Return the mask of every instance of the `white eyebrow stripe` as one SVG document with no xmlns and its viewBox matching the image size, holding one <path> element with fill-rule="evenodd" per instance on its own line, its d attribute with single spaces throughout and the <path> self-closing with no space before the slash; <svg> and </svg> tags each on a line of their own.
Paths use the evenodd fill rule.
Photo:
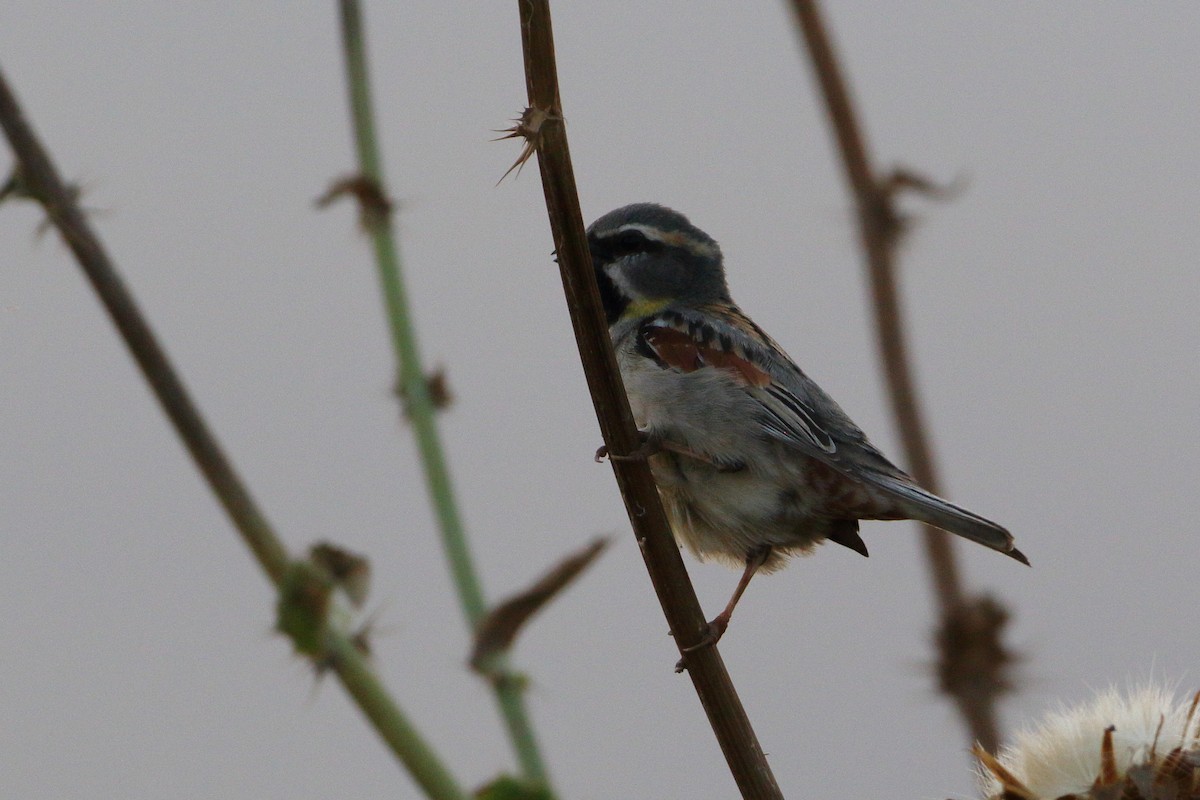
<svg viewBox="0 0 1200 800">
<path fill-rule="evenodd" d="M 613 236 L 626 231 L 635 231 L 640 233 L 650 240 L 670 246 L 683 248 L 699 256 L 713 258 L 719 255 L 719 248 L 715 245 L 688 237 L 680 232 L 665 232 L 658 228 L 638 223 L 627 223 L 614 230 Z"/>
</svg>

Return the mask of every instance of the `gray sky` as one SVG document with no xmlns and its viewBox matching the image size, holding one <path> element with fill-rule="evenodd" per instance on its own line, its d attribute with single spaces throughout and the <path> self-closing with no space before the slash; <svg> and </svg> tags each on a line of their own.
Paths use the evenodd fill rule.
<svg viewBox="0 0 1200 800">
<path fill-rule="evenodd" d="M 903 283 L 921 389 L 949 497 L 1009 526 L 1035 566 L 1030 571 L 981 548 L 959 548 L 970 585 L 999 595 L 1015 614 L 1009 642 L 1023 655 L 1020 690 L 1002 709 L 1009 727 L 1110 683 L 1155 676 L 1197 690 L 1195 493 L 1199 478 L 1200 215 L 1200 4 L 851 2 L 828 10 L 876 158 L 968 186 L 948 205 L 907 204 L 920 218 L 903 254 Z M 478 785 L 512 764 L 488 691 L 462 668 L 468 644 L 434 535 L 411 439 L 389 394 L 392 368 L 373 267 L 349 206 L 316 213 L 311 200 L 353 165 L 333 3 L 177 4 L 9 3 L 0 26 L 0 62 L 65 173 L 82 181 L 104 239 L 220 437 L 291 548 L 328 537 L 371 556 L 379 672 L 466 785 Z M 0 796 L 29 798 L 397 797 L 416 793 L 335 684 L 314 682 L 272 627 L 272 594 L 179 446 L 74 264 L 54 237 L 35 238 L 35 208 L 0 208 L 0 672 Z M 446 365 L 457 401 L 440 422 L 489 598 L 514 590 L 599 531 L 619 533 L 611 551 L 529 629 L 514 658 L 531 676 L 530 705 L 562 797 L 733 797 L 733 785 L 687 679 L 671 672 L 676 657 L 608 469 L 590 460 L 600 439 L 571 339 L 535 166 L 495 187 L 518 147 L 489 141 L 525 103 L 515 4 L 370 3 L 367 15 L 380 127 L 423 350 L 429 365 Z M 808 70 L 782 3 L 558 3 L 555 18 L 562 90 L 585 217 L 643 199 L 678 207 L 724 245 L 734 296 L 887 452 L 900 459 L 876 364 L 849 202 Z M 932 603 L 914 529 L 906 523 L 866 523 L 870 560 L 829 547 L 752 586 L 720 648 L 787 796 L 943 798 L 973 793 L 962 726 L 929 677 Z M 688 561 L 706 610 L 718 611 L 737 578 L 732 570 Z"/>
</svg>

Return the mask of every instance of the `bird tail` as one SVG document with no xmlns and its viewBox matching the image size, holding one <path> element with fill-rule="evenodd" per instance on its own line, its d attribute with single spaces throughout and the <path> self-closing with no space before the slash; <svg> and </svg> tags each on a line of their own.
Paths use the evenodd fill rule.
<svg viewBox="0 0 1200 800">
<path fill-rule="evenodd" d="M 1013 536 L 1003 527 L 985 518 L 941 498 L 911 483 L 883 476 L 877 481 L 886 487 L 896 498 L 901 500 L 907 516 L 978 543 L 1009 556 L 1028 566 L 1029 562 L 1026 556 L 1014 546 Z"/>
</svg>

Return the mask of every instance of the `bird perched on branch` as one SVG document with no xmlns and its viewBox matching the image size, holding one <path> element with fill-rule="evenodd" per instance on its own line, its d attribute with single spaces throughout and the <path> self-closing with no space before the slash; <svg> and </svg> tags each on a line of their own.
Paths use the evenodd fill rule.
<svg viewBox="0 0 1200 800">
<path fill-rule="evenodd" d="M 1028 565 L 1005 528 L 926 491 L 880 453 L 834 401 L 800 370 L 781 348 L 732 301 L 727 288 L 721 251 L 717 243 L 678 212 L 655 204 L 633 204 L 605 214 L 588 228 L 589 247 L 621 374 L 645 444 L 634 454 L 608 454 L 615 458 L 647 458 L 677 540 L 700 558 L 710 557 L 744 567 L 742 578 L 725 609 L 711 623 L 702 647 L 721 638 L 738 601 L 755 572 L 778 570 L 790 555 L 807 552 L 825 539 L 868 555 L 859 533 L 859 520 L 918 520 L 982 544 Z"/>
</svg>

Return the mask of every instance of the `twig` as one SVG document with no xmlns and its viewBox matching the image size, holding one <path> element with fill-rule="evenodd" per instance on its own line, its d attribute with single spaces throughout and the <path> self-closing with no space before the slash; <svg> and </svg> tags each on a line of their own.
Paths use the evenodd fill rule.
<svg viewBox="0 0 1200 800">
<path fill-rule="evenodd" d="M 289 555 L 214 438 L 89 223 L 28 124 L 4 76 L 0 72 L 0 122 L 15 153 L 26 189 L 44 208 L 86 274 L 164 410 L 201 472 L 272 583 L 279 588 L 289 567 Z M 465 795 L 427 744 L 422 740 L 378 680 L 366 660 L 348 637 L 329 629 L 325 645 L 340 680 L 378 732 L 430 797 L 446 800 L 465 800 Z"/>
<path fill-rule="evenodd" d="M 877 341 L 892 401 L 892 408 L 912 475 L 922 485 L 936 493 L 938 482 L 933 456 L 925 432 L 910 363 L 895 275 L 894 252 L 904 226 L 893 202 L 893 191 L 872 170 L 866 146 L 837 60 L 820 15 L 817 0 L 792 0 L 792 7 L 809 52 L 857 206 L 861 235 L 875 311 Z M 1000 628 L 1008 617 L 998 603 L 986 597 L 968 597 L 964 591 L 949 536 L 934 528 L 922 525 L 924 543 L 941 618 L 938 641 L 955 643 L 941 648 L 942 689 L 952 696 L 968 724 L 972 737 L 990 751 L 996 751 L 999 739 L 994 707 L 998 695 L 1008 687 L 1003 668 L 1011 661 L 1000 641 Z"/>
<path fill-rule="evenodd" d="M 546 203 L 571 320 L 604 441 L 610 453 L 632 453 L 640 442 L 612 349 L 589 253 L 570 159 L 560 100 L 548 0 L 518 0 L 529 108 L 543 121 L 529 135 L 535 143 Z M 672 535 L 648 467 L 644 462 L 613 460 L 612 467 L 653 584 L 680 651 L 701 641 L 707 624 Z M 684 662 L 740 791 L 745 798 L 782 798 L 781 794 L 716 647 L 708 647 L 684 654 Z"/>
<path fill-rule="evenodd" d="M 400 268 L 400 261 L 385 203 L 363 204 L 362 220 L 373 242 L 399 374 L 398 387 L 416 436 L 430 499 L 437 516 L 443 545 L 467 624 L 473 633 L 488 612 L 481 587 L 469 550 L 440 439 L 433 402 L 422 365 Z M 361 180 L 371 186 L 374 197 L 387 198 L 381 160 L 375 134 L 361 12 L 357 0 L 340 0 L 341 30 Z M 488 659 L 487 670 L 524 778 L 547 787 L 550 782 L 523 699 L 524 681 L 512 672 L 505 653 L 495 653 Z"/>
<path fill-rule="evenodd" d="M 354 640 L 331 631 L 326 640 L 325 648 L 328 659 L 345 689 L 354 699 L 359 708 L 408 770 L 414 780 L 431 799 L 438 800 L 467 800 L 469 795 L 460 787 L 436 754 L 393 701 L 364 654 L 360 652 Z"/>
<path fill-rule="evenodd" d="M 288 554 L 205 423 L 120 276 L 95 234 L 75 199 L 77 193 L 63 183 L 25 118 L 7 82 L 0 74 L 0 121 L 16 156 L 26 192 L 42 206 L 79 263 L 199 469 L 270 580 L 278 586 L 288 565 Z"/>
</svg>

